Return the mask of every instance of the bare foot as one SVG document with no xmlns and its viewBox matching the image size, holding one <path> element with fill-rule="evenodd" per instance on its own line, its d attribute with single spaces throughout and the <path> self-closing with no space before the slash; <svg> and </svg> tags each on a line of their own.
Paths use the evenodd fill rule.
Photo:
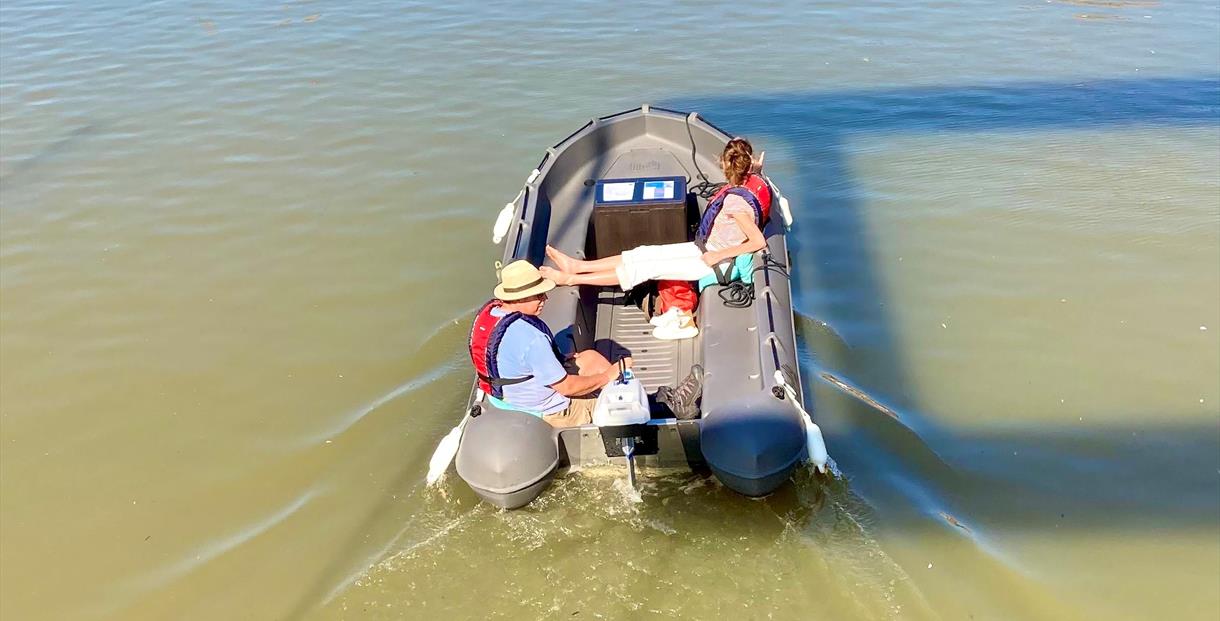
<svg viewBox="0 0 1220 621">
<path fill-rule="evenodd" d="M 552 246 L 547 245 L 545 249 L 546 254 L 556 265 L 561 272 L 574 273 L 577 260 L 563 253 Z"/>
<path fill-rule="evenodd" d="M 552 281 L 559 285 L 571 285 L 574 278 L 573 274 L 566 273 L 544 265 L 539 268 L 540 275 L 544 278 Z"/>
</svg>

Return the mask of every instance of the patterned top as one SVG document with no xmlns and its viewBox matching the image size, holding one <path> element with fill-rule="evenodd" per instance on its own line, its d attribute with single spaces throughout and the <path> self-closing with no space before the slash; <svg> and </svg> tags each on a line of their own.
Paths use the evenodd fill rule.
<svg viewBox="0 0 1220 621">
<path fill-rule="evenodd" d="M 709 251 L 718 250 L 733 247 L 745 242 L 748 238 L 732 216 L 735 212 L 743 215 L 749 220 L 754 220 L 755 216 L 754 210 L 746 200 L 734 194 L 728 194 L 724 200 L 721 210 L 717 215 L 707 239 L 706 246 Z"/>
</svg>

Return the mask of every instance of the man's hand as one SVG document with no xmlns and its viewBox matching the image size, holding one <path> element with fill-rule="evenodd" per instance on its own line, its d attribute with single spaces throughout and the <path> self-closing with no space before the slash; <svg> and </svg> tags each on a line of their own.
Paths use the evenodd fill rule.
<svg viewBox="0 0 1220 621">
<path fill-rule="evenodd" d="M 703 254 L 701 258 L 708 267 L 713 267 L 723 260 L 717 252 L 709 251 Z"/>
<path fill-rule="evenodd" d="M 605 372 L 606 382 L 607 385 L 616 380 L 619 376 L 619 365 L 617 361 L 609 367 Z M 631 357 L 627 356 L 620 359 L 625 368 L 630 369 L 632 366 L 633 361 Z"/>
<path fill-rule="evenodd" d="M 765 155 L 765 151 L 760 152 L 759 158 L 754 159 L 751 168 L 751 173 L 757 174 L 761 173 L 764 163 Z"/>
</svg>

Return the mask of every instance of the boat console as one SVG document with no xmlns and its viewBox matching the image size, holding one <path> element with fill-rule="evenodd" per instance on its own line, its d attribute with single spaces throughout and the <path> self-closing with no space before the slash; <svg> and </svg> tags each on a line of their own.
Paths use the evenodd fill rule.
<svg viewBox="0 0 1220 621">
<path fill-rule="evenodd" d="M 690 241 L 690 227 L 688 223 L 688 201 L 685 176 L 661 176 L 656 177 L 604 179 L 595 181 L 594 202 L 589 228 L 588 255 L 591 259 L 611 256 L 641 245 L 658 245 Z"/>
</svg>

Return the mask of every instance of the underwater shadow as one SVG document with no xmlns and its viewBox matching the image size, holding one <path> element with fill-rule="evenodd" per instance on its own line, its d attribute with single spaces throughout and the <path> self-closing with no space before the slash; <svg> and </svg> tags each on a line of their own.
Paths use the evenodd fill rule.
<svg viewBox="0 0 1220 621">
<path fill-rule="evenodd" d="M 732 133 L 748 136 L 761 148 L 779 148 L 787 154 L 786 173 L 774 177 L 780 188 L 801 200 L 793 205 L 797 222 L 790 235 L 794 311 L 827 323 L 850 344 L 834 343 L 829 357 L 823 346 L 802 338 L 802 365 L 815 418 L 833 411 L 834 422 L 823 426 L 832 456 L 865 494 L 880 488 L 926 506 L 960 506 L 975 519 L 1022 528 L 1125 526 L 1207 526 L 1220 522 L 1220 487 L 1214 483 L 1220 468 L 1220 429 L 1200 424 L 1157 424 L 1162 416 L 1149 416 L 1147 426 L 1032 429 L 958 434 L 921 415 L 921 398 L 911 380 L 890 308 L 863 208 L 864 189 L 850 167 L 851 142 L 862 137 L 957 132 L 1041 132 L 1142 127 L 1220 127 L 1220 76 L 1203 76 L 918 87 L 682 97 L 662 102 L 665 107 L 694 111 Z M 1148 474 L 1134 478 L 1142 468 L 1165 469 L 1177 485 L 1156 485 Z M 826 370 L 846 379 L 860 396 L 821 380 Z M 914 485 L 918 492 L 894 491 Z"/>
</svg>

